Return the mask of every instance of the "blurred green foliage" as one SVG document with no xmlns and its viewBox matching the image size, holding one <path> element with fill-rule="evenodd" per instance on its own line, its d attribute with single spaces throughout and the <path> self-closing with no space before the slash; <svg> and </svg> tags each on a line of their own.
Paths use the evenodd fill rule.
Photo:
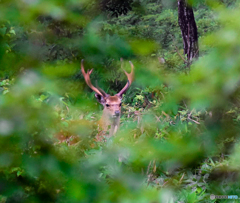
<svg viewBox="0 0 240 203">
<path fill-rule="evenodd" d="M 239 163 L 240 89 L 239 85 L 240 71 L 239 2 L 231 0 L 217 1 L 192 1 L 200 38 L 200 58 L 191 65 L 190 72 L 185 69 L 181 35 L 177 20 L 177 6 L 175 1 L 141 1 L 125 15 L 120 15 L 116 18 L 106 11 L 102 12 L 99 1 L 14 0 L 0 2 L 0 125 L 0 202 L 162 202 L 227 202 L 223 200 L 210 200 L 210 194 L 221 195 L 238 195 L 240 191 L 239 178 L 240 168 Z M 125 70 L 130 71 L 128 59 L 135 64 L 135 80 L 123 99 L 121 127 L 117 135 L 102 142 L 96 142 L 95 137 L 99 132 L 97 122 L 101 116 L 101 108 L 85 83 L 80 71 L 79 61 L 84 57 L 86 69 L 95 68 L 90 78 L 110 94 L 115 94 L 125 85 L 126 77 L 121 68 L 120 57 L 125 59 L 123 66 Z"/>
</svg>

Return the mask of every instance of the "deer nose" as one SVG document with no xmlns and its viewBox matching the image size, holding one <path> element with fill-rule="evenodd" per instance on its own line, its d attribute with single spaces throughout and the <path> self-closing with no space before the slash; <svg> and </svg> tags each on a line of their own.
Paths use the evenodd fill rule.
<svg viewBox="0 0 240 203">
<path fill-rule="evenodd" d="M 118 109 L 116 112 L 115 110 L 115 115 L 118 116 L 120 115 L 120 111 Z"/>
</svg>

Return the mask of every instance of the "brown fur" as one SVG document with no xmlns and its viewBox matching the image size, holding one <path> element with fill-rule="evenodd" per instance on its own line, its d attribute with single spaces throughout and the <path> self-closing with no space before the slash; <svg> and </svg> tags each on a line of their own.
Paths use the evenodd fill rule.
<svg viewBox="0 0 240 203">
<path fill-rule="evenodd" d="M 107 98 L 106 99 L 106 103 L 109 103 L 107 102 L 111 103 L 116 102 L 117 103 L 121 102 L 121 98 L 115 95 L 116 96 L 110 96 Z"/>
<path fill-rule="evenodd" d="M 97 140 L 100 141 L 103 139 L 103 135 L 106 135 L 106 130 L 107 132 L 109 128 L 110 129 L 109 136 L 110 136 L 114 135 L 119 127 L 121 112 L 121 99 L 119 96 L 115 95 L 116 96 L 110 96 L 106 98 L 106 102 L 104 106 L 103 113 L 102 117 L 99 122 L 99 125 L 102 130 L 102 132 L 97 136 Z M 116 112 L 119 112 L 118 116 L 117 114 L 116 116 Z"/>
</svg>

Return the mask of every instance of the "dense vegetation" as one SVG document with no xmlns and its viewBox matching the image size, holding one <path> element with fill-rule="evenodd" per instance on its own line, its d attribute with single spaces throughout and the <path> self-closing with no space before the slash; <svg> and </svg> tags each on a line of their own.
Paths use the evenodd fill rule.
<svg viewBox="0 0 240 203">
<path fill-rule="evenodd" d="M 178 24 L 177 2 L 155 0 L 139 1 L 128 1 L 127 8 L 115 16 L 110 6 L 104 7 L 102 3 L 108 3 L 113 1 L 101 1 L 9 0 L 0 2 L 0 65 L 0 202 L 146 202 L 229 202 L 229 200 L 210 200 L 210 195 L 240 195 L 239 175 L 240 171 L 240 128 L 240 88 L 239 84 L 240 72 L 240 29 L 240 6 L 238 1 L 231 0 L 213 1 L 192 1 L 199 35 L 200 57 L 190 67 L 186 66 L 180 30 Z M 84 57 L 86 69 L 94 68 L 91 81 L 98 81 L 98 85 L 112 95 L 118 92 L 126 83 L 126 77 L 121 68 L 120 57 L 124 58 L 124 69 L 130 70 L 128 61 L 131 60 L 135 66 L 135 80 L 123 99 L 121 127 L 116 136 L 107 139 L 103 142 L 96 142 L 95 137 L 99 132 L 97 122 L 101 115 L 102 108 L 96 101 L 93 93 L 87 86 L 80 71 L 80 62 Z"/>
</svg>

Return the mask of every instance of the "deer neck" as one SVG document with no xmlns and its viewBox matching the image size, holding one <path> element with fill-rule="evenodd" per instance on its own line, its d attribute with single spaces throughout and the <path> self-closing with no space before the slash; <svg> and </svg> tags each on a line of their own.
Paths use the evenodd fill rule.
<svg viewBox="0 0 240 203">
<path fill-rule="evenodd" d="M 109 112 L 103 111 L 103 116 L 102 114 L 101 121 L 102 128 L 104 131 L 108 131 L 106 130 L 110 129 L 109 134 L 109 136 L 113 136 L 117 131 L 119 127 L 120 121 L 120 115 L 115 117 L 112 117 L 112 116 L 107 113 Z"/>
</svg>

